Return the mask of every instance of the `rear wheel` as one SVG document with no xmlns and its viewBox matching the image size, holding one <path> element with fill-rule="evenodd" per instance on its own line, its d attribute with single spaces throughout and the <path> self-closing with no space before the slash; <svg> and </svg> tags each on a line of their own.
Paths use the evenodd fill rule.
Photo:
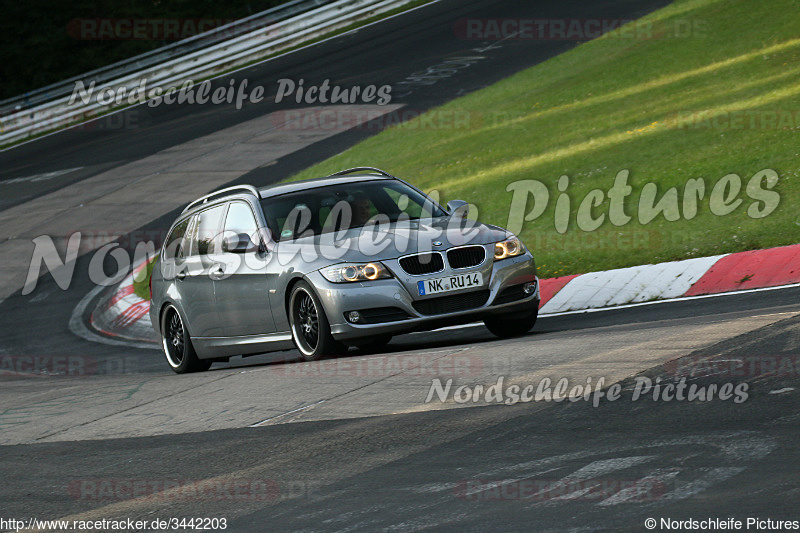
<svg viewBox="0 0 800 533">
<path fill-rule="evenodd" d="M 344 350 L 343 345 L 334 340 L 331 334 L 329 323 L 319 300 L 310 285 L 304 281 L 300 281 L 292 289 L 289 304 L 289 316 L 292 335 L 295 344 L 304 359 L 308 361 L 315 361 L 326 355 L 332 355 Z"/>
<path fill-rule="evenodd" d="M 483 320 L 488 330 L 498 337 L 505 338 L 520 336 L 525 334 L 532 329 L 536 322 L 538 317 L 538 309 L 522 317 L 504 315 L 500 315 L 495 317 L 488 317 Z"/>
<path fill-rule="evenodd" d="M 208 370 L 213 361 L 198 359 L 187 330 L 184 326 L 183 320 L 177 310 L 170 305 L 162 315 L 161 333 L 162 341 L 162 347 L 168 363 L 173 371 L 180 374 Z"/>
</svg>

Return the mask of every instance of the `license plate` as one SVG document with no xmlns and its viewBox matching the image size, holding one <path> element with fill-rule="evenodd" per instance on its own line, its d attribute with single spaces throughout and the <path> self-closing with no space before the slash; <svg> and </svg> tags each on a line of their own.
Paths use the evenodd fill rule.
<svg viewBox="0 0 800 533">
<path fill-rule="evenodd" d="M 421 296 L 482 286 L 483 284 L 482 273 L 475 273 L 456 275 L 446 277 L 424 280 L 418 282 L 418 291 Z"/>
</svg>

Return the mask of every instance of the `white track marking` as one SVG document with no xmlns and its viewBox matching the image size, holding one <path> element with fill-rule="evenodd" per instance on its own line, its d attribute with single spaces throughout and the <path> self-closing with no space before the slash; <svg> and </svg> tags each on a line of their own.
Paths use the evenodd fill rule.
<svg viewBox="0 0 800 533">
<path fill-rule="evenodd" d="M 254 424 L 248 426 L 246 427 L 253 428 L 259 427 L 271 421 L 288 415 L 306 410 L 323 403 L 327 400 L 320 400 L 320 401 L 286 412 L 263 420 Z"/>
<path fill-rule="evenodd" d="M 657 469 L 645 476 L 634 486 L 623 489 L 602 501 L 597 504 L 599 506 L 608 506 L 639 501 L 642 497 L 642 489 L 651 483 L 655 485 L 660 484 L 664 484 L 676 478 L 681 470 L 673 469 Z"/>
<path fill-rule="evenodd" d="M 704 491 L 710 487 L 728 479 L 744 471 L 746 467 L 717 467 L 719 468 L 701 469 L 705 474 L 701 478 L 686 484 L 666 494 L 661 498 L 664 500 L 682 500 Z"/>
<path fill-rule="evenodd" d="M 17 183 L 21 183 L 45 181 L 52 179 L 56 177 L 82 169 L 83 167 L 76 167 L 74 168 L 66 169 L 28 176 L 8 179 L 6 180 L 0 181 L 0 185 L 8 185 Z"/>
<path fill-rule="evenodd" d="M 656 456 L 631 456 L 625 457 L 607 459 L 595 461 L 575 471 L 560 479 L 558 483 L 568 484 L 573 481 L 580 481 L 594 479 L 605 475 L 650 461 L 656 458 Z M 551 501 L 563 501 L 579 499 L 596 488 L 600 481 L 595 485 L 588 483 L 583 489 L 567 493 L 562 496 L 553 498 Z"/>
<path fill-rule="evenodd" d="M 650 461 L 657 457 L 649 454 L 648 456 L 633 456 L 607 459 L 595 461 L 585 466 L 562 478 L 560 481 L 564 482 L 594 478 Z"/>
<path fill-rule="evenodd" d="M 55 292 L 55 288 L 47 291 L 40 291 L 34 296 L 30 299 L 31 304 L 32 303 L 38 303 L 43 301 L 49 297 L 49 296 Z"/>
</svg>

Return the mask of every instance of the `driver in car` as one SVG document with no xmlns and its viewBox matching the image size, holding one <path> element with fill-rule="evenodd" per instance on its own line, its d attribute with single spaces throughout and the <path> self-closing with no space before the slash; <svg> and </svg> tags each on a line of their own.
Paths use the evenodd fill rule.
<svg viewBox="0 0 800 533">
<path fill-rule="evenodd" d="M 370 219 L 371 215 L 371 204 L 368 198 L 362 193 L 356 193 L 348 203 L 351 209 L 351 228 L 363 227 Z"/>
</svg>

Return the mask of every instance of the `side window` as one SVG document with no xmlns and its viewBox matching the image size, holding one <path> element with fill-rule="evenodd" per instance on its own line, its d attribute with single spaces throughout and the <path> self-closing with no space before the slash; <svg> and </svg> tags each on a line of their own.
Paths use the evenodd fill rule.
<svg viewBox="0 0 800 533">
<path fill-rule="evenodd" d="M 185 257 L 197 255 L 196 233 L 197 227 L 198 217 L 197 215 L 193 215 L 190 220 L 182 246 L 182 256 Z"/>
<path fill-rule="evenodd" d="M 238 234 L 245 233 L 253 239 L 257 231 L 257 225 L 251 209 L 245 202 L 232 202 L 228 211 L 224 227 L 225 233 L 232 232 Z"/>
<path fill-rule="evenodd" d="M 225 206 L 224 204 L 203 211 L 198 214 L 195 232 L 193 236 L 192 255 L 205 255 L 218 253 L 222 250 L 219 244 L 220 230 L 220 223 Z"/>
<path fill-rule="evenodd" d="M 185 250 L 182 250 L 181 245 L 189 224 L 190 218 L 187 218 L 176 225 L 168 237 L 166 243 L 164 254 L 164 259 L 173 259 L 184 256 Z"/>
</svg>

